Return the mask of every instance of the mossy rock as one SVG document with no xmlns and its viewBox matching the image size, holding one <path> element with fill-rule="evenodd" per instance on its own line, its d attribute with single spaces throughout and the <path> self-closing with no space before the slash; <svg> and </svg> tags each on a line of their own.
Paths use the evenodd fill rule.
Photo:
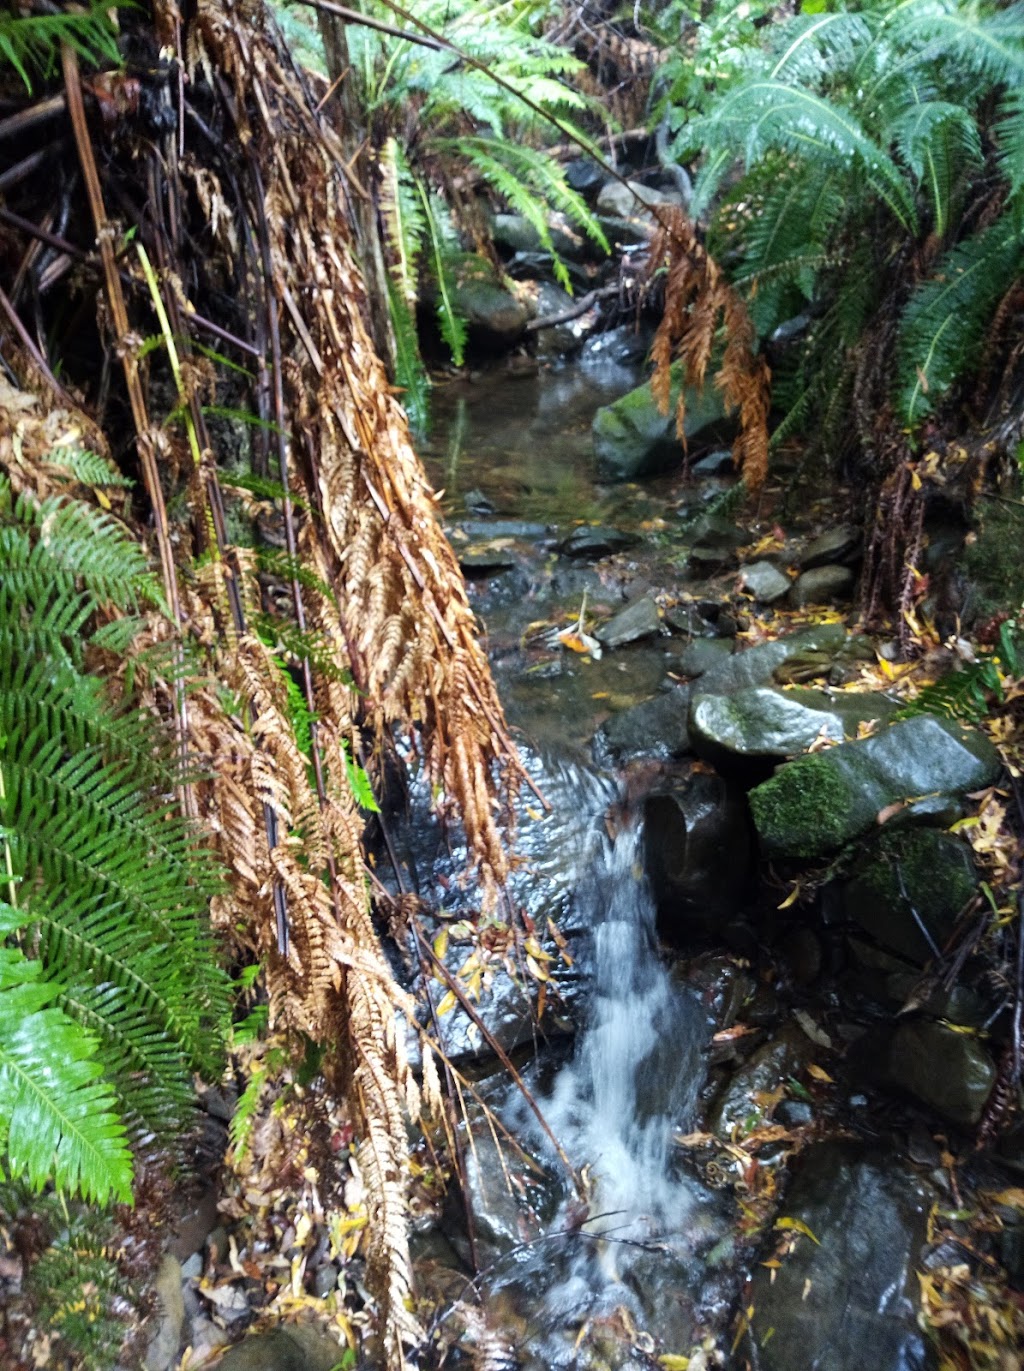
<svg viewBox="0 0 1024 1371">
<path fill-rule="evenodd" d="M 829 856 L 871 829 L 880 811 L 891 804 L 930 794 L 962 794 L 994 783 L 1002 767 L 998 754 L 985 735 L 944 719 L 920 715 L 892 725 L 869 738 L 842 744 L 826 751 L 797 758 L 779 768 L 772 778 L 750 791 L 750 805 L 763 850 L 766 856 L 812 859 Z"/>
<path fill-rule="evenodd" d="M 1000 500 L 984 501 L 974 536 L 965 546 L 962 563 L 973 590 L 971 609 L 977 619 L 984 620 L 1003 610 L 1014 610 L 1024 602 L 1024 561 L 1019 553 L 1024 543 L 1024 507 Z"/>
<path fill-rule="evenodd" d="M 649 382 L 631 391 L 613 403 L 598 410 L 592 425 L 595 458 L 600 476 L 608 480 L 627 481 L 668 471 L 682 464 L 683 448 L 676 431 L 676 408 L 682 383 L 681 363 L 672 366 L 672 386 L 668 412 L 662 414 L 654 398 Z M 709 380 L 701 391 L 688 387 L 686 394 L 685 431 L 688 441 L 700 437 L 710 443 L 730 438 L 736 423 L 727 419 L 721 393 Z"/>
<path fill-rule="evenodd" d="M 962 909 L 974 894 L 978 883 L 969 847 L 955 836 L 929 827 L 884 833 L 871 844 L 853 880 L 847 885 L 844 895 L 846 914 L 885 947 L 922 965 L 933 952 L 917 921 L 921 919 L 933 944 L 941 947 L 947 940 Z"/>
</svg>

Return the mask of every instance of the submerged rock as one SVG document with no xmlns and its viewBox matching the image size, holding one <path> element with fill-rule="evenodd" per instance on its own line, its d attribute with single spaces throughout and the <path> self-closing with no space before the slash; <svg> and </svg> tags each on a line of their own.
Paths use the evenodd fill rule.
<svg viewBox="0 0 1024 1371">
<path fill-rule="evenodd" d="M 607 648 L 616 648 L 660 632 L 660 619 L 656 603 L 650 597 L 644 597 L 627 606 L 595 631 L 595 637 Z"/>
<path fill-rule="evenodd" d="M 919 1300 L 915 1271 L 926 1236 L 927 1214 L 936 1192 L 896 1155 L 854 1143 L 828 1142 L 809 1148 L 784 1203 L 784 1215 L 805 1224 L 817 1241 L 802 1234 L 775 1271 L 756 1265 L 750 1302 L 754 1310 L 743 1347 L 755 1371 L 792 1371 L 809 1367 L 819 1371 L 861 1371 L 868 1361 L 873 1371 L 918 1371 L 928 1364 L 926 1344 L 916 1322 Z"/>
<path fill-rule="evenodd" d="M 610 760 L 617 763 L 631 758 L 642 757 L 674 758 L 685 755 L 690 749 L 687 720 L 689 709 L 689 688 L 678 687 L 661 693 L 646 701 L 617 713 L 603 725 L 595 739 L 594 750 L 599 761 Z"/>
<path fill-rule="evenodd" d="M 992 1060 L 976 1038 L 934 1022 L 922 1020 L 900 1024 L 892 1035 L 880 1077 L 889 1087 L 904 1091 L 949 1121 L 963 1128 L 973 1127 L 979 1122 L 996 1076 Z"/>
<path fill-rule="evenodd" d="M 829 855 L 871 828 L 881 810 L 891 804 L 930 793 L 961 794 L 992 784 L 1002 768 L 998 754 L 985 735 L 941 718 L 919 716 L 891 725 L 870 738 L 847 743 L 784 764 L 772 778 L 751 790 L 749 801 L 763 850 L 769 856 L 811 858 Z"/>
<path fill-rule="evenodd" d="M 976 890 L 976 877 L 970 848 L 957 837 L 929 827 L 885 833 L 874 841 L 844 892 L 845 914 L 883 946 L 921 965 L 946 943 L 963 908 Z"/>
<path fill-rule="evenodd" d="M 676 433 L 676 404 L 681 383 L 681 371 L 677 363 L 673 368 L 673 387 L 668 413 L 662 414 L 647 383 L 597 411 L 592 426 L 595 456 L 599 475 L 606 480 L 629 481 L 667 471 L 679 466 L 683 457 L 682 445 Z M 688 390 L 685 424 L 688 441 L 725 432 L 730 428 L 719 389 L 707 384 L 701 392 Z"/>
<path fill-rule="evenodd" d="M 856 737 L 860 722 L 890 716 L 898 706 L 882 694 L 829 693 L 798 689 L 787 691 L 764 686 L 739 690 L 730 695 L 697 695 L 691 708 L 690 726 L 696 752 L 709 760 L 784 757 L 803 751 L 819 738 L 840 742 L 846 737 Z"/>
<path fill-rule="evenodd" d="M 741 793 L 716 774 L 697 773 L 669 791 L 649 796 L 644 805 L 645 829 L 645 862 L 658 908 L 658 928 L 660 935 L 675 946 L 682 946 L 696 933 L 714 929 L 736 912 L 748 880 L 751 851 L 749 825 Z"/>
</svg>

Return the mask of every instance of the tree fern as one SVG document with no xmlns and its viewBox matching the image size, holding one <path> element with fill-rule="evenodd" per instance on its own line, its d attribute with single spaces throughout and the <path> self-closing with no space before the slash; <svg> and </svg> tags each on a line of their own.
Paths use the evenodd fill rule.
<svg viewBox="0 0 1024 1371">
<path fill-rule="evenodd" d="M 99 608 L 137 609 L 158 600 L 158 590 L 143 552 L 111 517 L 76 500 L 13 498 L 8 482 L 0 480 L 0 803 L 7 891 L 0 933 L 9 941 L 0 951 L 29 990 L 18 991 L 22 1001 L 36 1005 L 26 1033 L 53 1034 L 69 1064 L 66 1075 L 54 1074 L 44 1054 L 21 1053 L 21 1095 L 0 1092 L 0 1114 L 9 1124 L 7 1150 L 11 1167 L 37 1185 L 49 1176 L 92 1197 L 129 1194 L 125 1127 L 174 1134 L 188 1111 L 192 1070 L 217 1071 L 227 1009 L 227 981 L 216 965 L 204 918 L 210 895 L 219 888 L 217 871 L 169 799 L 179 772 L 153 721 L 138 709 L 116 708 L 104 685 L 84 668 L 91 643 L 110 651 L 116 636 L 92 628 Z M 34 1151 L 25 1151 L 25 1100 L 42 1098 L 48 1090 L 59 1107 Z M 42 1079 L 29 1080 L 34 1059 Z M 86 460 L 76 469 L 96 475 Z M 83 1162 L 85 1139 L 93 1149 Z"/>
</svg>

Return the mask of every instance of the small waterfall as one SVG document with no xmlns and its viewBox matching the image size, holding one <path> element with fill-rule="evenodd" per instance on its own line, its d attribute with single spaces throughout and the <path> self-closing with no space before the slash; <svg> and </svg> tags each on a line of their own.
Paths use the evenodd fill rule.
<svg viewBox="0 0 1024 1371">
<path fill-rule="evenodd" d="M 592 1186 L 588 1232 L 632 1239 L 673 1233 L 685 1219 L 688 1195 L 672 1174 L 670 1155 L 673 1132 L 687 1123 L 699 1088 L 702 1032 L 693 998 L 674 984 L 658 953 L 654 928 L 655 910 L 641 862 L 643 834 L 641 824 L 634 818 L 613 837 L 604 836 L 578 898 L 589 905 L 594 939 L 594 979 L 587 1020 L 572 1060 L 560 1071 L 550 1100 L 543 1105 L 550 1124 L 576 1166 L 586 1165 Z"/>
</svg>

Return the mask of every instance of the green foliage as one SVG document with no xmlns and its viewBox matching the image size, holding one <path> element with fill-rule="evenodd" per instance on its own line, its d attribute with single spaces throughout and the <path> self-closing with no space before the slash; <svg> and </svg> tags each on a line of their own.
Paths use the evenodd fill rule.
<svg viewBox="0 0 1024 1371">
<path fill-rule="evenodd" d="M 963 663 L 956 669 L 932 684 L 923 688 L 915 698 L 902 707 L 897 716 L 901 718 L 927 713 L 959 720 L 968 723 L 980 723 L 991 714 L 993 705 L 1005 701 L 1005 679 L 1019 680 L 1024 673 L 1024 657 L 1017 643 L 1016 629 L 1009 621 L 1000 626 L 999 647 L 991 651 L 979 651 L 976 661 Z"/>
<path fill-rule="evenodd" d="M 1024 266 L 1024 5 L 938 0 L 905 0 L 896 6 L 878 1 L 853 7 L 823 6 L 755 28 L 756 15 L 715 15 L 697 26 L 692 65 L 701 71 L 717 47 L 726 57 L 715 79 L 684 77 L 677 62 L 668 62 L 659 110 L 675 130 L 673 148 L 679 157 L 701 156 L 693 210 L 710 214 L 709 241 L 748 298 L 761 337 L 798 312 L 808 312 L 814 321 L 795 374 L 780 389 L 790 407 L 789 428 L 815 420 L 825 430 L 831 405 L 849 410 L 850 384 L 842 370 L 880 319 L 894 320 L 893 396 L 904 423 L 913 428 L 975 364 L 998 301 Z M 1001 177 L 1004 184 L 997 216 L 966 212 Z M 915 259 L 925 271 L 911 274 Z"/>
<path fill-rule="evenodd" d="M 0 1106 L 10 1167 L 37 1188 L 48 1178 L 92 1198 L 129 1198 L 131 1171 L 124 1128 L 174 1136 L 191 1103 L 191 1072 L 218 1070 L 228 1001 L 228 981 L 218 969 L 204 919 L 210 897 L 219 887 L 218 872 L 169 798 L 181 771 L 156 722 L 127 701 L 118 708 L 85 663 L 100 642 L 110 652 L 117 636 L 93 626 L 99 609 L 135 610 L 160 602 L 160 591 L 141 549 L 110 516 L 75 500 L 14 498 L 7 480 L 0 480 L 0 821 L 2 825 L 4 974 Z"/>
<path fill-rule="evenodd" d="M 18 16 L 8 12 L 0 13 L 0 64 L 6 62 L 14 68 L 30 95 L 33 91 L 32 76 L 48 79 L 59 68 L 61 45 L 67 43 L 84 63 L 91 65 L 103 63 L 121 65 L 117 42 L 117 29 L 111 17 L 114 10 L 125 7 L 124 0 L 92 0 L 91 4 L 80 12 Z"/>
</svg>

